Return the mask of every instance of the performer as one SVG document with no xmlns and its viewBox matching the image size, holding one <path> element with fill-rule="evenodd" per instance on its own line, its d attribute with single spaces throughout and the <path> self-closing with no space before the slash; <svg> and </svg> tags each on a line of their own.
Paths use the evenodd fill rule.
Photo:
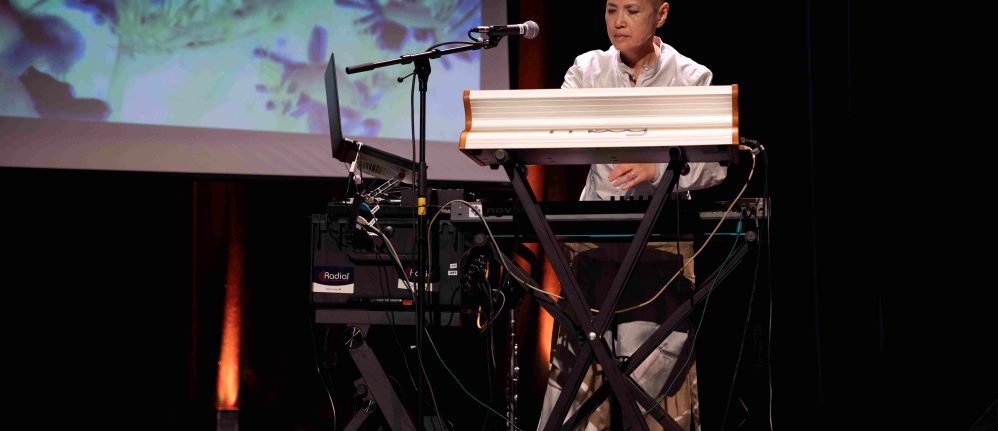
<svg viewBox="0 0 998 431">
<path fill-rule="evenodd" d="M 566 74 L 562 89 L 710 85 L 712 77 L 710 70 L 678 52 L 654 34 L 667 18 L 670 5 L 662 0 L 608 0 L 605 9 L 606 30 L 613 46 L 605 51 L 595 50 L 579 55 Z M 689 324 L 682 324 L 631 375 L 650 395 L 657 398 L 666 395 L 662 403 L 670 416 L 686 430 L 698 428 L 699 422 L 696 369 L 689 350 Z M 693 266 L 691 261 L 661 297 L 647 305 L 617 315 L 606 337 L 618 358 L 629 357 L 656 330 L 674 308 L 689 297 L 694 280 Z M 670 277 L 684 265 L 693 253 L 691 240 L 663 243 L 649 243 L 619 301 L 618 310 L 642 303 L 653 297 Z M 585 200 L 607 200 L 615 196 L 652 196 L 664 174 L 667 164 L 646 163 L 592 164 L 581 198 Z M 587 293 L 589 304 L 600 304 L 626 251 L 626 243 L 575 243 L 565 245 L 577 279 Z M 549 417 L 574 360 L 574 348 L 555 326 L 551 367 L 538 427 L 543 428 Z M 689 191 L 710 187 L 721 183 L 726 175 L 726 168 L 717 163 L 691 163 L 689 172 L 679 178 L 674 197 L 689 200 Z M 603 382 L 602 373 L 594 364 L 588 371 L 570 409 L 570 416 Z M 604 402 L 589 418 L 587 430 L 610 430 L 609 402 Z M 672 372 L 686 375 L 671 387 L 664 387 Z M 652 417 L 645 416 L 651 430 L 662 428 Z"/>
</svg>

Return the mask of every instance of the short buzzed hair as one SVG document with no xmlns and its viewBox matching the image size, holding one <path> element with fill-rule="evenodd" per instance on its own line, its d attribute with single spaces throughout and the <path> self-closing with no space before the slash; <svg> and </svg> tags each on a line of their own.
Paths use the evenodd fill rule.
<svg viewBox="0 0 998 431">
<path fill-rule="evenodd" d="M 654 8 L 656 8 L 656 9 L 666 2 L 665 0 L 650 0 Z"/>
</svg>

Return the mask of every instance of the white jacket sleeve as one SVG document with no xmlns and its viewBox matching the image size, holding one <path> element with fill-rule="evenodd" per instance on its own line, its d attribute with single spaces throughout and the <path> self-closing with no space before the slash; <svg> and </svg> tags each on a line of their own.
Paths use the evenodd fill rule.
<svg viewBox="0 0 998 431">
<path fill-rule="evenodd" d="M 707 163 L 690 163 L 690 172 L 686 175 L 680 176 L 677 186 L 677 191 L 683 192 L 687 191 L 704 189 L 718 185 L 726 178 L 727 171 L 727 167 L 715 162 L 709 162 Z M 712 73 L 709 69 L 701 67 L 694 71 L 690 77 L 691 85 L 706 86 L 711 85 L 712 79 Z M 660 181 L 661 174 L 664 174 L 665 168 L 665 164 L 659 164 L 659 174 L 654 181 Z"/>
<path fill-rule="evenodd" d="M 568 89 L 583 88 L 583 70 L 579 63 L 581 56 L 576 58 L 575 63 L 567 70 L 561 89 Z"/>
</svg>

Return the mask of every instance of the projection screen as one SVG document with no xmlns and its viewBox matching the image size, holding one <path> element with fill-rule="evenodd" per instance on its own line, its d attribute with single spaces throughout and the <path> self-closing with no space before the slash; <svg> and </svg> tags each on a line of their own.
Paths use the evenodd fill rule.
<svg viewBox="0 0 998 431">
<path fill-rule="evenodd" d="M 467 30 L 478 25 L 506 23 L 506 1 L 455 0 L 0 0 L 0 166 L 12 167 L 275 176 L 343 177 L 347 168 L 331 156 L 323 74 L 330 51 L 335 53 L 339 71 L 350 65 L 388 59 L 423 50 L 438 42 L 468 40 Z M 475 164 L 456 149 L 464 119 L 462 96 L 465 89 L 508 89 L 509 83 L 507 40 L 497 48 L 433 60 L 427 107 L 427 155 L 429 180 L 464 181 L 504 181 L 506 176 Z M 398 83 L 413 67 L 400 65 L 354 75 L 338 74 L 343 135 L 405 158 L 412 158 L 410 111 L 411 80 Z"/>
</svg>

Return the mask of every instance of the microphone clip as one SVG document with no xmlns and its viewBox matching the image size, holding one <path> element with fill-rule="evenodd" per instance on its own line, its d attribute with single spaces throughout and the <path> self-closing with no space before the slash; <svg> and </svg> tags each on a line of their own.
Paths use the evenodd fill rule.
<svg viewBox="0 0 998 431">
<path fill-rule="evenodd" d="M 484 32 L 480 32 L 481 36 L 477 37 L 472 37 L 471 33 L 475 32 L 473 28 L 468 34 L 471 39 L 476 43 L 481 45 L 483 49 L 489 49 L 497 47 L 504 35 L 498 34 L 491 34 Z"/>
<path fill-rule="evenodd" d="M 483 41 L 482 38 L 479 38 L 485 45 L 483 49 L 489 49 L 497 47 L 504 35 L 491 35 L 487 34 Z"/>
</svg>

